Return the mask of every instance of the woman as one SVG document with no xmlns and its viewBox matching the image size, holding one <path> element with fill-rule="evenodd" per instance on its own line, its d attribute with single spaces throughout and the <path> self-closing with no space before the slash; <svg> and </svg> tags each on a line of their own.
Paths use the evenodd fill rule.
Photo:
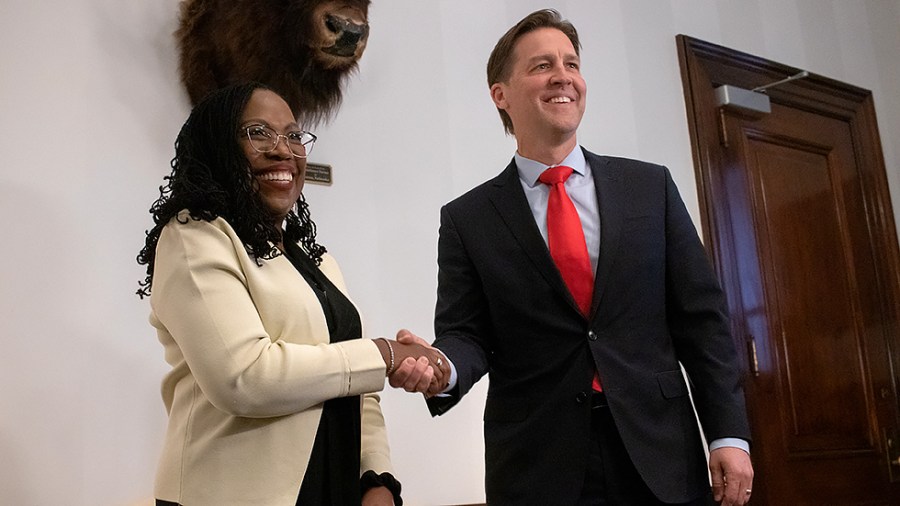
<svg viewBox="0 0 900 506">
<path fill-rule="evenodd" d="M 299 128 L 285 100 L 263 85 L 252 83 L 220 89 L 195 107 L 178 136 L 171 174 L 151 210 L 155 223 L 137 260 L 148 267 L 139 295 L 150 296 L 152 322 L 172 369 L 163 380 L 162 391 L 169 421 L 155 487 L 157 504 L 212 505 L 401 504 L 399 483 L 390 475 L 391 464 L 377 392 L 383 388 L 385 376 L 408 357 L 429 381 L 444 382 L 446 367 L 433 349 L 382 339 L 363 339 L 359 314 L 344 294 L 344 283 L 336 263 L 315 240 L 315 229 L 302 193 L 307 155 L 317 138 Z"/>
</svg>

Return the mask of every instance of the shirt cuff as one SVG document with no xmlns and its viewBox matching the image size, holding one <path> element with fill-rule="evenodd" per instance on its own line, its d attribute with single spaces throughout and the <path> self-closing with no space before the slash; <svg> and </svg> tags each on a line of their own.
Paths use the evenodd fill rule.
<svg viewBox="0 0 900 506">
<path fill-rule="evenodd" d="M 451 391 L 456 385 L 458 380 L 458 376 L 457 371 L 454 364 L 449 359 L 442 351 L 438 350 L 441 353 L 448 364 L 451 370 L 449 382 L 447 387 L 440 393 L 434 396 L 437 397 L 451 397 L 447 392 Z"/>
<path fill-rule="evenodd" d="M 719 448 L 726 447 L 732 447 L 741 449 L 749 454 L 750 453 L 748 441 L 738 438 L 722 438 L 711 441 L 709 445 L 709 451 L 711 452 Z"/>
</svg>

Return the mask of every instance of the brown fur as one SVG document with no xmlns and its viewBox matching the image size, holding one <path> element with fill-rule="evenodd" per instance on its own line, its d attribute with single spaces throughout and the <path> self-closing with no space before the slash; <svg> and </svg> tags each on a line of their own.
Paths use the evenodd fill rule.
<svg viewBox="0 0 900 506">
<path fill-rule="evenodd" d="M 354 71 L 365 48 L 368 36 L 368 7 L 371 0 L 184 0 L 181 4 L 180 26 L 175 34 L 180 50 L 180 69 L 182 81 L 193 105 L 214 89 L 236 82 L 245 81 L 259 81 L 271 87 L 284 97 L 302 124 L 315 124 L 329 118 L 339 107 L 345 78 Z"/>
</svg>

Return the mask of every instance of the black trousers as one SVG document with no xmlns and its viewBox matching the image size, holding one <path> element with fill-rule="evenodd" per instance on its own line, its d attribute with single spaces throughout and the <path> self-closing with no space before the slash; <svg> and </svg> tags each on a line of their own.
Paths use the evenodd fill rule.
<svg viewBox="0 0 900 506">
<path fill-rule="evenodd" d="M 589 465 L 578 506 L 662 506 L 669 503 L 663 503 L 653 494 L 635 468 L 625 448 L 607 405 L 605 397 L 601 392 L 592 395 L 592 430 L 591 435 Z M 710 490 L 707 496 L 703 497 L 682 506 L 710 506 L 715 504 Z"/>
</svg>

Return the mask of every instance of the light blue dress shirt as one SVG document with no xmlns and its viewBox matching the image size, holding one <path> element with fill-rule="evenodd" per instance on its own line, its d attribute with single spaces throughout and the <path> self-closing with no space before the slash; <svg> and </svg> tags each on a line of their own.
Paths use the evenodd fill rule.
<svg viewBox="0 0 900 506">
<path fill-rule="evenodd" d="M 593 274 L 596 274 L 600 243 L 600 217 L 596 191 L 591 169 L 585 160 L 583 150 L 578 146 L 558 165 L 573 167 L 573 172 L 564 184 L 567 193 L 574 205 L 581 221 Z M 547 241 L 547 209 L 550 187 L 538 181 L 539 176 L 550 167 L 539 162 L 525 158 L 516 153 L 515 159 L 521 184 L 538 227 L 546 245 Z"/>
</svg>

